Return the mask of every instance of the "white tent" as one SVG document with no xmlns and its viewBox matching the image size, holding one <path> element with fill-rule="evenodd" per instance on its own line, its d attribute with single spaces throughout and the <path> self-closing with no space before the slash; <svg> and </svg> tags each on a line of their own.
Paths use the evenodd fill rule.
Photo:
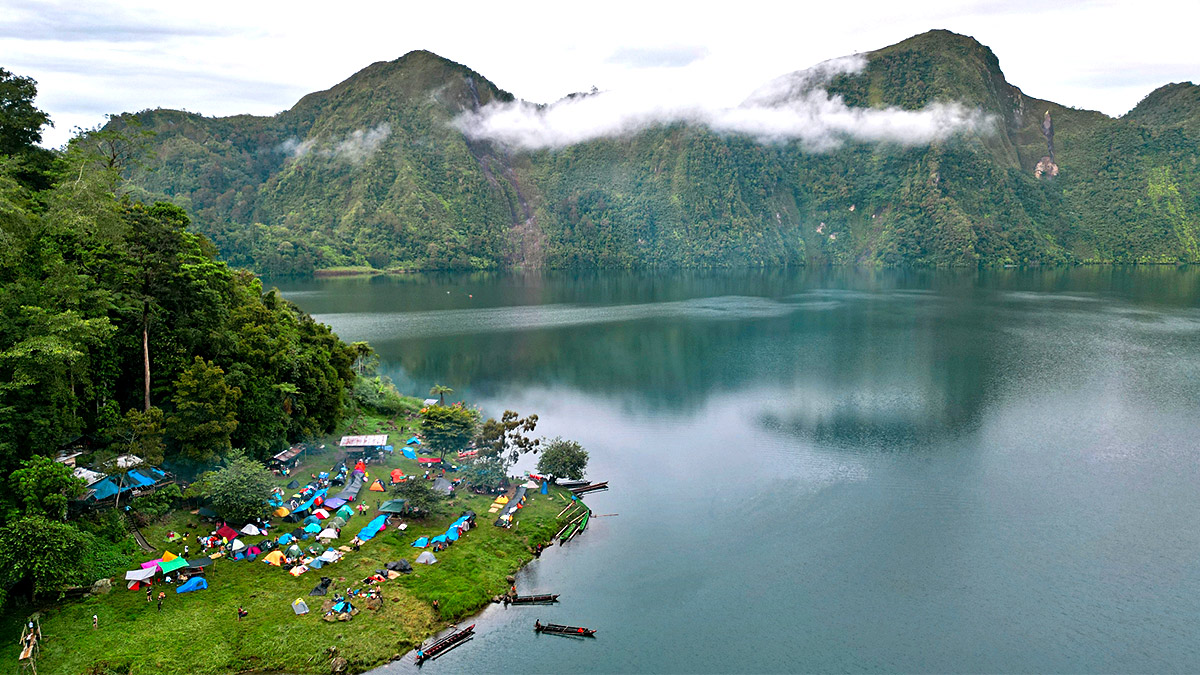
<svg viewBox="0 0 1200 675">
<path fill-rule="evenodd" d="M 231 551 L 236 552 L 246 548 L 246 544 L 239 539 L 234 539 L 231 545 Z"/>
<path fill-rule="evenodd" d="M 326 528 L 317 535 L 317 539 L 337 539 L 339 536 L 337 532 L 334 528 Z"/>
<path fill-rule="evenodd" d="M 300 615 L 308 613 L 309 609 L 306 603 L 303 599 L 297 598 L 292 604 L 292 608 L 296 615 Z"/>
<path fill-rule="evenodd" d="M 529 480 L 522 486 L 528 489 L 536 489 L 540 488 L 540 484 L 539 484 L 532 480 Z"/>
<path fill-rule="evenodd" d="M 257 526 L 252 523 L 248 523 L 239 531 L 243 534 L 247 535 L 254 536 L 262 534 L 262 532 Z"/>
<path fill-rule="evenodd" d="M 339 560 L 341 556 L 338 552 L 332 549 L 329 549 L 324 552 L 318 557 L 322 562 L 327 563 L 335 562 Z"/>
<path fill-rule="evenodd" d="M 423 564 L 433 564 L 438 561 L 431 551 L 424 551 L 416 558 L 415 562 Z"/>
</svg>

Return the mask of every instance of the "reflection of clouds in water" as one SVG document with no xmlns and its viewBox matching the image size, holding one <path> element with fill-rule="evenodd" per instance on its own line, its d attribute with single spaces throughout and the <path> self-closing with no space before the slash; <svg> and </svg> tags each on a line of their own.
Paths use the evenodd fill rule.
<svg viewBox="0 0 1200 675">
<path fill-rule="evenodd" d="M 765 430 L 822 444 L 882 450 L 933 441 L 950 431 L 953 425 L 946 412 L 949 402 L 944 391 L 920 387 L 891 387 L 865 386 L 860 388 L 838 391 L 827 390 L 778 396 L 775 400 L 787 403 L 766 406 L 757 416 L 758 424 Z"/>
<path fill-rule="evenodd" d="M 999 297 L 1003 300 L 1022 302 L 1079 302 L 1090 303 L 1099 301 L 1098 297 L 1086 295 L 1046 292 L 1020 291 L 1007 291 L 999 293 Z"/>
<path fill-rule="evenodd" d="M 741 320 L 782 317 L 800 310 L 828 310 L 840 305 L 837 301 L 823 300 L 782 303 L 769 298 L 745 296 L 721 296 L 680 301 L 610 306 L 544 305 L 391 313 L 315 314 L 316 321 L 327 323 L 346 339 L 399 339 L 530 330 L 660 319 Z"/>
</svg>

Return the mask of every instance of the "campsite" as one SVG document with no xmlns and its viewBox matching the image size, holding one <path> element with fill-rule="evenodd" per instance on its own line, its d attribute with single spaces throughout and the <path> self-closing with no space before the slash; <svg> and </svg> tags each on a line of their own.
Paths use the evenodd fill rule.
<svg viewBox="0 0 1200 675">
<path fill-rule="evenodd" d="M 386 487 L 402 474 L 422 481 L 428 465 L 398 449 L 383 453 L 383 461 L 368 463 L 356 499 L 316 521 L 325 524 L 342 517 L 341 536 L 327 543 L 341 558 L 297 575 L 267 561 L 281 550 L 250 552 L 259 541 L 283 539 L 285 550 L 295 544 L 305 553 L 326 529 L 323 525 L 309 528 L 308 539 L 294 542 L 286 536 L 306 525 L 273 516 L 265 533 L 252 524 L 206 520 L 198 509 L 177 511 L 141 531 L 157 551 L 143 555 L 144 562 L 165 559 L 160 568 L 178 573 L 185 564 L 166 559 L 182 554 L 183 540 L 165 541 L 170 534 L 187 534 L 191 563 L 203 556 L 197 539 L 225 525 L 232 536 L 224 554 L 203 567 L 203 576 L 192 576 L 186 593 L 179 583 L 163 584 L 161 574 L 150 588 L 154 596 L 167 592 L 161 610 L 147 598 L 144 586 L 128 591 L 124 579 L 115 579 L 111 592 L 59 602 L 42 613 L 41 624 L 45 635 L 38 663 L 39 672 L 222 673 L 250 671 L 330 672 L 331 654 L 344 660 L 348 672 L 358 672 L 401 656 L 455 620 L 471 614 L 508 589 L 507 577 L 532 558 L 535 545 L 549 542 L 561 525 L 556 516 L 572 498 L 570 491 L 552 486 L 546 495 L 531 489 L 511 527 L 494 527 L 496 495 L 476 495 L 462 486 L 449 490 L 444 514 L 418 519 L 408 517 L 389 490 L 369 489 L 378 481 Z M 332 451 L 313 455 L 276 482 L 287 500 L 314 475 L 331 470 L 336 454 Z M 350 598 L 357 611 L 348 621 L 324 620 L 323 606 L 349 590 L 364 590 L 377 589 L 382 603 Z M 415 547 L 414 541 L 446 538 L 450 527 L 456 539 L 445 548 Z M 23 616 L 6 616 L 3 630 L 18 636 Z M 360 582 L 380 570 L 395 577 L 370 586 Z M 331 579 L 326 595 L 310 595 L 325 577 Z M 460 529 L 468 512 L 479 514 L 469 529 Z M 436 557 L 436 564 L 413 564 L 424 554 Z M 3 657 L 15 662 L 15 647 L 6 645 Z M 364 539 L 356 551 L 348 545 L 356 534 Z M 322 497 L 338 495 L 344 487 L 333 486 Z M 518 480 L 507 493 L 525 492 Z M 100 628 L 92 629 L 92 615 L 97 615 Z"/>
</svg>

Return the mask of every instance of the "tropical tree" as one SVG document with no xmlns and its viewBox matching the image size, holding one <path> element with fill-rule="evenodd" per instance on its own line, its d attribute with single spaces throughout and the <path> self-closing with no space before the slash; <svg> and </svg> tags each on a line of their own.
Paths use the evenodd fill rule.
<svg viewBox="0 0 1200 675">
<path fill-rule="evenodd" d="M 162 463 L 165 450 L 164 438 L 166 430 L 164 412 L 159 408 L 152 406 L 148 412 L 135 409 L 129 409 L 121 419 L 115 431 L 115 435 L 122 448 L 122 452 L 140 457 L 148 464 L 156 466 Z"/>
<path fill-rule="evenodd" d="M 460 405 L 448 406 L 437 405 L 426 408 L 422 414 L 421 426 L 422 434 L 427 444 L 444 459 L 447 452 L 463 450 L 474 437 L 479 423 L 479 414 L 477 410 Z"/>
<path fill-rule="evenodd" d="M 583 478 L 588 460 L 588 454 L 578 442 L 557 437 L 544 445 L 536 468 L 538 473 L 551 475 L 557 478 L 578 479 Z"/>
<path fill-rule="evenodd" d="M 18 76 L 0 67 L 0 155 L 9 155 L 16 154 L 36 144 L 41 141 L 41 128 L 51 124 L 49 115 L 33 106 L 36 95 L 36 81 L 28 77 Z"/>
<path fill-rule="evenodd" d="M 507 484 L 506 464 L 497 457 L 480 457 L 468 465 L 461 471 L 466 483 L 479 490 L 487 492 L 493 491 Z"/>
<path fill-rule="evenodd" d="M 532 438 L 525 435 L 534 431 L 539 418 L 535 413 L 522 419 L 516 411 L 506 410 L 499 421 L 491 418 L 484 422 L 476 441 L 482 455 L 498 458 L 507 465 L 515 463 L 520 455 L 532 451 L 536 452 L 541 440 Z"/>
<path fill-rule="evenodd" d="M 173 399 L 175 410 L 167 419 L 167 429 L 171 437 L 178 445 L 182 455 L 192 460 L 200 462 L 210 462 L 227 454 L 231 449 L 230 437 L 237 427 L 235 405 L 241 394 L 241 390 L 227 385 L 223 369 L 200 357 L 195 357 L 193 364 L 183 371 L 175 384 L 176 393 Z"/>
<path fill-rule="evenodd" d="M 439 396 L 439 405 L 445 406 L 445 395 L 453 393 L 453 389 L 447 386 L 436 384 L 430 389 L 430 394 Z"/>
<path fill-rule="evenodd" d="M 269 515 L 268 501 L 273 487 L 272 475 L 258 462 L 236 451 L 228 457 L 223 467 L 203 474 L 187 491 L 188 496 L 206 497 L 220 516 L 229 522 L 242 523 Z"/>
<path fill-rule="evenodd" d="M 356 373 L 361 377 L 374 372 L 379 363 L 379 358 L 375 353 L 370 344 L 364 341 L 357 341 L 350 344 L 349 348 L 353 356 L 353 367 Z"/>
<path fill-rule="evenodd" d="M 404 499 L 406 511 L 422 517 L 434 516 L 444 513 L 446 504 L 446 497 L 432 488 L 431 481 L 415 479 L 409 479 L 392 486 L 391 493 L 397 498 Z"/>
<path fill-rule="evenodd" d="M 84 481 L 74 476 L 71 468 L 44 456 L 35 456 L 23 462 L 21 468 L 12 472 L 9 482 L 12 491 L 19 501 L 24 515 L 42 517 L 58 520 L 65 520 L 68 502 L 82 494 L 85 488 Z"/>
<path fill-rule="evenodd" d="M 57 590 L 69 584 L 83 580 L 81 572 L 86 566 L 92 538 L 70 524 L 40 516 L 27 516 L 13 522 L 0 530 L 0 588 L 6 593 L 18 584 L 27 584 L 30 598 Z"/>
</svg>

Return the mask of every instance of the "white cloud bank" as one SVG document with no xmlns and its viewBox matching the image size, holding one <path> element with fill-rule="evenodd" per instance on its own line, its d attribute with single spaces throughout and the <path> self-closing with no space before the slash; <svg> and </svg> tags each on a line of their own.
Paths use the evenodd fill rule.
<svg viewBox="0 0 1200 675">
<path fill-rule="evenodd" d="M 851 108 L 838 95 L 830 95 L 824 87 L 837 74 L 861 72 L 867 61 L 861 56 L 838 58 L 779 78 L 758 89 L 739 105 L 724 107 L 703 102 L 673 101 L 653 92 L 610 91 L 570 97 L 544 107 L 522 101 L 490 104 L 476 111 L 467 111 L 456 118 L 453 124 L 471 139 L 488 140 L 527 150 L 559 148 L 596 139 L 629 136 L 652 126 L 680 123 L 705 126 L 716 132 L 747 136 L 761 142 L 799 141 L 806 149 L 816 152 L 831 150 L 847 141 L 884 142 L 905 145 L 922 145 L 965 132 L 986 132 L 992 130 L 992 119 L 978 110 L 957 104 L 936 103 L 916 111 L 897 109 Z"/>
<path fill-rule="evenodd" d="M 317 156 L 329 159 L 348 161 L 354 164 L 359 164 L 376 151 L 390 135 L 392 130 L 389 123 L 384 122 L 368 129 L 358 129 L 348 134 L 342 139 L 331 145 L 320 142 L 316 139 L 301 140 L 294 137 L 286 140 L 278 147 L 279 151 L 296 159 L 313 153 Z"/>
</svg>

